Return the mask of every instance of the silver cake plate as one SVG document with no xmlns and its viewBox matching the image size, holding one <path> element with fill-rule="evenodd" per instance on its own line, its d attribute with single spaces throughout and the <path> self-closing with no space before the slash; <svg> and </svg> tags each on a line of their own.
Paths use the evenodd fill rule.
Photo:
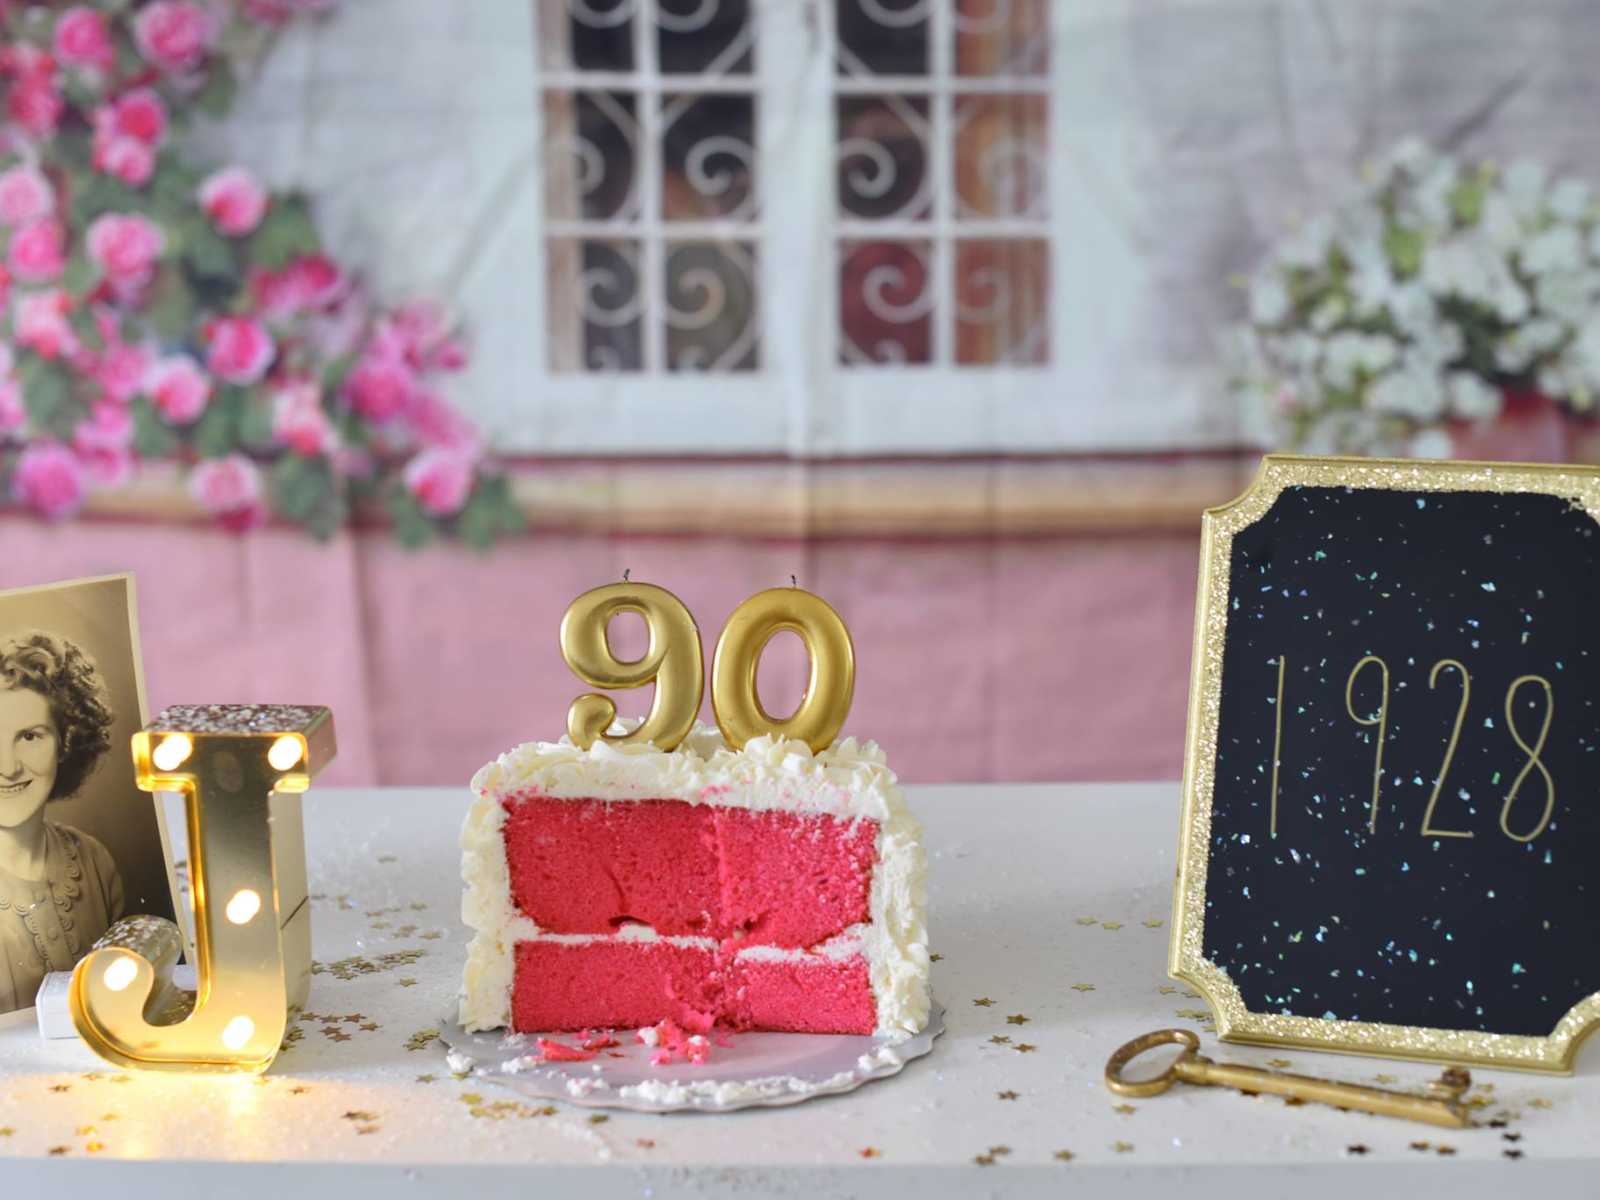
<svg viewBox="0 0 1600 1200">
<path fill-rule="evenodd" d="M 687 1063 L 651 1064 L 655 1048 L 638 1042 L 631 1029 L 614 1033 L 621 1043 L 584 1062 L 545 1062 L 539 1056 L 535 1034 L 470 1033 L 452 1019 L 442 1023 L 442 1037 L 452 1070 L 495 1082 L 528 1097 L 585 1106 L 654 1113 L 685 1112 L 730 1112 L 745 1108 L 788 1106 L 821 1096 L 847 1093 L 869 1082 L 898 1074 L 909 1062 L 928 1054 L 944 1028 L 944 1008 L 934 1003 L 926 1026 L 919 1034 L 903 1037 L 756 1032 L 731 1034 L 729 1046 L 713 1045 L 709 1061 L 700 1065 Z M 571 1047 L 579 1043 L 575 1034 L 548 1035 Z"/>
</svg>

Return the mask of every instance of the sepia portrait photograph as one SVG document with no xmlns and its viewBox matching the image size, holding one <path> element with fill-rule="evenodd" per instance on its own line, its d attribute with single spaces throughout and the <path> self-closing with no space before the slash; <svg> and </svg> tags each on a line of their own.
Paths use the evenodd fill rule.
<svg viewBox="0 0 1600 1200">
<path fill-rule="evenodd" d="M 47 973 L 70 970 L 112 923 L 129 914 L 175 916 L 163 838 L 153 797 L 137 788 L 129 748 L 131 735 L 145 723 L 145 706 L 132 576 L 114 576 L 0 592 L 0 1016 L 30 1008 Z"/>
</svg>

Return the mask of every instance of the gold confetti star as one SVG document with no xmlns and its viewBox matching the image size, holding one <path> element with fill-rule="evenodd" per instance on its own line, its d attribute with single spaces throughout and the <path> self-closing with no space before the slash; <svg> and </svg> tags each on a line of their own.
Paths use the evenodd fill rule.
<svg viewBox="0 0 1600 1200">
<path fill-rule="evenodd" d="M 55 1146 L 49 1148 L 48 1153 L 51 1156 L 63 1156 L 69 1153 L 70 1148 L 66 1146 Z"/>
<path fill-rule="evenodd" d="M 1095 991 L 1095 985 L 1084 982 L 1080 982 L 1072 985 L 1072 990 L 1084 993 Z"/>
<path fill-rule="evenodd" d="M 1514 1160 L 1521 1159 L 1525 1153 L 1519 1149 L 1511 1148 L 1502 1150 L 1503 1157 Z"/>
<path fill-rule="evenodd" d="M 938 962 L 943 960 L 943 954 L 931 953 L 929 957 L 930 962 Z"/>
<path fill-rule="evenodd" d="M 1129 1142 L 1119 1140 L 1112 1143 L 1112 1148 L 1115 1152 L 1120 1154 L 1129 1153 L 1134 1150 L 1134 1145 Z"/>
<path fill-rule="evenodd" d="M 993 1156 L 1000 1157 L 1008 1155 L 1012 1152 L 1010 1146 L 1003 1144 L 992 1146 L 988 1148 L 988 1153 Z"/>
<path fill-rule="evenodd" d="M 1144 926 L 1151 929 L 1161 928 L 1165 922 L 1161 919 L 1148 919 L 1143 922 Z"/>
<path fill-rule="evenodd" d="M 1037 1048 L 1034 1044 L 1024 1043 L 1017 1043 L 1012 1049 L 1020 1053 L 1027 1053 L 1035 1051 Z"/>
<path fill-rule="evenodd" d="M 1550 1109 L 1553 1105 L 1553 1101 L 1545 1098 L 1534 1098 L 1529 1101 L 1530 1106 L 1537 1109 Z"/>
<path fill-rule="evenodd" d="M 987 1154 L 980 1154 L 975 1156 L 973 1160 L 976 1165 L 985 1166 L 993 1166 L 995 1162 L 994 1156 Z"/>
<path fill-rule="evenodd" d="M 993 1035 L 988 1039 L 990 1043 L 1000 1045 L 1010 1044 L 1010 1039 L 1008 1035 Z"/>
<path fill-rule="evenodd" d="M 1266 1066 L 1276 1069 L 1286 1069 L 1292 1065 L 1290 1060 L 1283 1058 L 1274 1058 L 1266 1061 Z"/>
<path fill-rule="evenodd" d="M 470 1105 L 481 1105 L 483 1102 L 483 1095 L 473 1092 L 461 1094 L 459 1098 L 461 1102 Z"/>
<path fill-rule="evenodd" d="M 1069 1162 L 1076 1157 L 1071 1150 L 1065 1149 L 1054 1151 L 1053 1158 L 1061 1162 Z"/>
<path fill-rule="evenodd" d="M 1083 916 L 1076 919 L 1076 923 L 1081 926 L 1092 926 L 1099 923 L 1099 919 L 1092 916 Z"/>
<path fill-rule="evenodd" d="M 415 978 L 405 977 L 398 980 L 398 985 L 402 987 L 409 987 L 416 986 L 418 982 Z"/>
<path fill-rule="evenodd" d="M 858 1151 L 859 1156 L 865 1159 L 871 1159 L 880 1157 L 881 1152 L 875 1147 L 868 1146 L 863 1148 Z"/>
<path fill-rule="evenodd" d="M 1397 1082 L 1397 1077 L 1389 1074 L 1378 1074 L 1374 1076 L 1375 1081 L 1381 1084 L 1389 1084 Z"/>
<path fill-rule="evenodd" d="M 1136 1106 L 1126 1103 L 1113 1106 L 1113 1111 L 1125 1115 L 1131 1115 L 1137 1111 Z"/>
<path fill-rule="evenodd" d="M 1174 995 L 1179 991 L 1176 987 L 1168 985 L 1158 986 L 1158 992 L 1163 995 Z"/>
<path fill-rule="evenodd" d="M 1432 1143 L 1425 1140 L 1420 1140 L 1409 1143 L 1409 1147 L 1414 1151 L 1421 1152 L 1426 1152 L 1432 1149 Z"/>
<path fill-rule="evenodd" d="M 974 1006 L 987 1007 L 993 1006 L 996 1002 L 992 999 L 987 997 L 981 997 L 973 1000 Z"/>
<path fill-rule="evenodd" d="M 76 1136 L 84 1137 L 92 1135 L 96 1133 L 96 1128 L 92 1125 L 85 1125 L 77 1128 L 75 1132 Z"/>
<path fill-rule="evenodd" d="M 1030 1017 L 1019 1013 L 1007 1016 L 1006 1020 L 1008 1024 L 1020 1026 L 1030 1022 Z"/>
<path fill-rule="evenodd" d="M 355 1122 L 368 1123 L 377 1120 L 377 1114 L 362 1110 L 353 1110 L 342 1113 L 343 1119 Z"/>
<path fill-rule="evenodd" d="M 1436 1153 L 1441 1156 L 1454 1156 L 1457 1152 L 1456 1147 L 1449 1145 L 1441 1144 L 1436 1149 Z"/>
<path fill-rule="evenodd" d="M 346 1033 L 340 1028 L 336 1026 L 324 1026 L 321 1032 L 331 1040 L 335 1042 L 340 1042 L 352 1040 L 352 1035 Z"/>
<path fill-rule="evenodd" d="M 85 1151 L 92 1154 L 100 1152 L 105 1148 L 103 1143 L 97 1140 L 93 1140 L 85 1143 Z"/>
<path fill-rule="evenodd" d="M 1020 1093 L 1010 1089 L 1002 1091 L 996 1093 L 998 1099 L 1005 1101 L 1014 1101 L 1019 1098 Z"/>
<path fill-rule="evenodd" d="M 1207 1009 L 1188 1008 L 1190 1009 L 1184 1009 L 1176 1010 L 1176 1016 L 1185 1019 L 1191 1019 L 1199 1021 L 1209 1020 L 1211 1015 Z"/>
<path fill-rule="evenodd" d="M 1122 922 L 1103 922 L 1101 927 L 1106 930 L 1111 931 L 1115 931 L 1120 930 L 1123 926 Z"/>
<path fill-rule="evenodd" d="M 71 1084 L 57 1084 L 49 1086 L 49 1091 L 53 1093 L 64 1093 L 70 1091 Z"/>
<path fill-rule="evenodd" d="M 635 1140 L 635 1145 L 644 1149 L 653 1149 L 656 1145 L 655 1139 L 639 1138 Z"/>
<path fill-rule="evenodd" d="M 415 1077 L 416 1082 L 425 1084 L 435 1082 L 437 1077 L 433 1074 L 420 1074 Z"/>
<path fill-rule="evenodd" d="M 290 1089 L 290 1094 L 295 1095 L 302 1095 L 307 1093 L 311 1090 L 307 1085 L 296 1085 Z"/>
<path fill-rule="evenodd" d="M 1350 1155 L 1363 1156 L 1369 1152 L 1369 1148 L 1365 1145 L 1360 1143 L 1346 1146 L 1346 1153 Z"/>
<path fill-rule="evenodd" d="M 375 1022 L 365 1022 L 358 1027 L 363 1031 L 374 1032 L 381 1030 L 381 1025 Z"/>
<path fill-rule="evenodd" d="M 588 1121 L 591 1125 L 600 1125 L 608 1122 L 610 1118 L 607 1114 L 593 1114 L 589 1116 Z"/>
<path fill-rule="evenodd" d="M 412 1034 L 405 1044 L 405 1050 L 410 1051 L 419 1051 L 424 1049 L 432 1042 L 440 1038 L 440 1031 L 436 1029 L 425 1029 Z"/>
</svg>

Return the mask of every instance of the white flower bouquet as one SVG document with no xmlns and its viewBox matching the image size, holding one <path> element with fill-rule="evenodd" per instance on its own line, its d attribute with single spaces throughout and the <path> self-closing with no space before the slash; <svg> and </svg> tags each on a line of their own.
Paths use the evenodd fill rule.
<svg viewBox="0 0 1600 1200">
<path fill-rule="evenodd" d="M 1450 456 L 1464 427 L 1499 417 L 1507 396 L 1536 394 L 1576 415 L 1593 414 L 1600 399 L 1600 207 L 1590 186 L 1573 178 L 1551 181 L 1536 163 L 1520 163 L 1502 172 L 1491 164 L 1464 164 L 1415 140 L 1402 143 L 1371 170 L 1360 189 L 1339 206 L 1300 225 L 1248 282 L 1249 321 L 1233 331 L 1234 383 L 1241 401 L 1266 420 L 1273 443 L 1308 453 Z"/>
</svg>

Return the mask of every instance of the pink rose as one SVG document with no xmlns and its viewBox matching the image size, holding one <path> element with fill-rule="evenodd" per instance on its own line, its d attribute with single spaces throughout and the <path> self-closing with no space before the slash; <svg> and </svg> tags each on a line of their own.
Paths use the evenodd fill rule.
<svg viewBox="0 0 1600 1200">
<path fill-rule="evenodd" d="M 255 464 L 243 455 L 235 453 L 224 457 L 202 461 L 191 472 L 189 483 L 191 495 L 209 513 L 217 517 L 227 527 L 240 532 L 260 524 L 266 515 L 261 502 L 260 474 Z"/>
<path fill-rule="evenodd" d="M 101 487 L 116 487 L 126 482 L 132 474 L 133 460 L 130 448 L 134 432 L 133 418 L 127 409 L 118 404 L 102 402 L 94 405 L 90 417 L 80 422 L 74 430 L 73 445 L 82 466 L 92 482 Z"/>
<path fill-rule="evenodd" d="M 64 231 L 55 220 L 41 219 L 29 223 L 18 230 L 11 239 L 8 258 L 11 271 L 18 280 L 32 283 L 47 282 L 59 277 L 64 267 Z"/>
<path fill-rule="evenodd" d="M 280 26 L 298 14 L 327 11 L 337 0 L 242 0 L 243 13 L 251 20 L 268 26 Z"/>
<path fill-rule="evenodd" d="M 278 389 L 273 396 L 273 438 L 302 456 L 312 457 L 327 454 L 338 445 L 337 435 L 321 403 L 321 389 L 314 380 L 302 379 L 287 383 Z"/>
<path fill-rule="evenodd" d="M 4 265 L 0 263 L 0 311 L 3 311 L 10 299 L 11 285 L 11 275 Z"/>
<path fill-rule="evenodd" d="M 108 70 L 114 65 L 115 56 L 102 13 L 82 5 L 65 9 L 57 19 L 53 34 L 53 46 L 57 60 L 68 66 L 83 67 Z"/>
<path fill-rule="evenodd" d="M 371 420 L 379 423 L 392 419 L 407 407 L 416 382 L 414 372 L 403 360 L 385 356 L 377 356 L 368 352 L 348 375 L 344 384 L 344 393 L 352 409 Z"/>
<path fill-rule="evenodd" d="M 179 354 L 160 360 L 148 372 L 144 387 L 160 417 L 169 424 L 184 425 L 197 420 L 205 411 L 212 393 L 211 382 L 195 360 L 186 355 Z"/>
<path fill-rule="evenodd" d="M 457 411 L 441 396 L 429 389 L 419 387 L 413 394 L 405 418 L 414 436 L 423 446 L 448 450 L 475 457 L 481 448 L 477 431 L 471 421 Z"/>
<path fill-rule="evenodd" d="M 120 405 L 126 404 L 142 387 L 151 365 L 151 352 L 143 346 L 127 344 L 115 338 L 108 338 L 106 347 L 94 367 L 93 376 L 100 386 L 105 398 Z"/>
<path fill-rule="evenodd" d="M 0 379 L 0 440 L 7 440 L 20 433 L 27 421 L 27 413 L 23 402 L 20 382 L 13 378 Z"/>
<path fill-rule="evenodd" d="M 59 288 L 22 295 L 17 303 L 14 331 L 15 343 L 31 349 L 43 358 L 51 360 L 72 355 L 78 348 L 77 338 L 66 318 L 72 307 L 71 297 Z"/>
<path fill-rule="evenodd" d="M 94 169 L 136 187 L 143 185 L 153 172 L 157 148 L 164 139 L 167 128 L 167 111 L 158 94 L 149 89 L 135 89 L 96 109 L 93 115 L 94 130 L 91 151 L 91 164 Z"/>
<path fill-rule="evenodd" d="M 60 120 L 65 103 L 56 83 L 56 63 L 49 53 L 23 43 L 13 43 L 0 50 L 0 70 L 13 79 L 6 96 L 7 114 L 28 136 L 43 140 L 53 134 Z"/>
<path fill-rule="evenodd" d="M 53 189 L 41 171 L 29 164 L 18 164 L 0 173 L 0 224 L 8 226 L 20 226 L 50 215 L 55 207 Z"/>
<path fill-rule="evenodd" d="M 157 0 L 139 11 L 134 20 L 134 39 L 141 55 L 154 65 L 168 72 L 177 73 L 189 71 L 199 66 L 208 53 L 215 30 L 211 16 L 201 5 L 183 0 Z"/>
<path fill-rule="evenodd" d="M 473 459 L 453 451 L 427 448 L 413 457 L 403 470 L 403 482 L 416 498 L 421 508 L 430 515 L 445 517 L 453 515 L 461 510 L 472 491 L 475 473 Z"/>
<path fill-rule="evenodd" d="M 23 449 L 17 460 L 11 483 L 13 498 L 47 517 L 54 519 L 68 516 L 80 507 L 85 493 L 85 481 L 83 467 L 69 449 L 55 442 L 37 442 Z"/>
<path fill-rule="evenodd" d="M 411 365 L 419 369 L 457 369 L 466 364 L 465 351 L 459 342 L 449 337 L 449 329 L 442 311 L 430 301 L 410 301 L 379 322 L 374 334 L 375 341 L 393 340 Z"/>
<path fill-rule="evenodd" d="M 302 312 L 323 309 L 338 300 L 346 290 L 347 278 L 332 260 L 322 255 L 304 255 L 292 260 L 277 272 L 262 268 L 252 268 L 248 280 L 248 286 L 256 308 L 270 318 L 288 317 Z"/>
<path fill-rule="evenodd" d="M 89 257 L 113 285 L 125 287 L 139 284 L 148 279 L 164 246 L 164 238 L 160 229 L 147 219 L 136 214 L 107 213 L 95 219 L 87 231 L 86 241 Z"/>
<path fill-rule="evenodd" d="M 219 232 L 228 236 L 241 236 L 251 233 L 260 223 L 268 204 L 267 193 L 248 170 L 238 165 L 219 169 L 202 182 L 197 194 L 200 204 Z"/>
<path fill-rule="evenodd" d="M 229 383 L 252 384 L 261 379 L 275 356 L 276 348 L 271 336 L 259 322 L 247 317 L 223 317 L 208 321 L 202 329 L 202 340 L 207 344 L 207 366 L 213 374 Z"/>
</svg>

